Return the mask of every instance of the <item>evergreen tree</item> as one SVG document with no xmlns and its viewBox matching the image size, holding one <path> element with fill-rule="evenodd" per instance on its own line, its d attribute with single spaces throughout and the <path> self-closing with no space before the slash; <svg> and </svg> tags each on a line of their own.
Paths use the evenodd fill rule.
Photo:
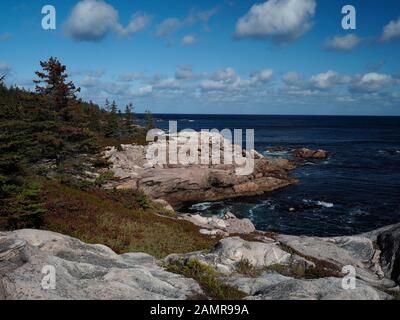
<svg viewBox="0 0 400 320">
<path fill-rule="evenodd" d="M 80 92 L 80 88 L 77 88 L 72 81 L 67 81 L 68 76 L 66 73 L 66 66 L 62 65 L 56 58 L 52 57 L 47 61 L 41 61 L 40 64 L 43 70 L 35 72 L 39 79 L 33 81 L 36 85 L 36 92 L 42 95 L 49 97 L 53 104 L 55 111 L 60 112 L 68 106 L 71 101 L 76 101 L 76 93 Z"/>
<path fill-rule="evenodd" d="M 134 119 L 133 112 L 133 105 L 132 103 L 128 103 L 130 104 L 126 105 L 125 112 L 125 124 L 126 130 L 129 136 L 130 135 L 131 135 L 133 130 L 132 129 L 132 123 Z"/>
<path fill-rule="evenodd" d="M 115 101 L 113 101 L 110 107 L 110 111 L 107 115 L 107 121 L 105 133 L 106 137 L 111 138 L 109 137 L 114 137 L 118 136 L 119 126 L 118 107 Z"/>
<path fill-rule="evenodd" d="M 145 123 L 146 131 L 148 131 L 155 128 L 154 120 L 153 117 L 152 113 L 148 110 L 146 110 L 145 113 L 144 117 L 145 119 Z"/>
</svg>

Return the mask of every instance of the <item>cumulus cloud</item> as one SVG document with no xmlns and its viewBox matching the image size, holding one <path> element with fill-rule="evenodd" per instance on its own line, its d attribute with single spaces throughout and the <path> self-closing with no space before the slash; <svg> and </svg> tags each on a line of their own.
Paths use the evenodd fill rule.
<svg viewBox="0 0 400 320">
<path fill-rule="evenodd" d="M 354 34 L 347 34 L 349 35 L 341 36 L 336 36 L 328 39 L 325 44 L 325 49 L 329 51 L 350 51 L 360 44 L 362 40 L 359 37 Z"/>
<path fill-rule="evenodd" d="M 254 89 L 258 87 L 271 81 L 273 78 L 274 73 L 272 69 L 265 69 L 255 73 L 251 74 L 249 78 L 243 78 L 238 75 L 234 69 L 229 67 L 225 69 L 216 71 L 216 72 L 205 79 L 200 83 L 201 90 L 206 91 L 219 91 L 240 92 L 244 90 Z"/>
<path fill-rule="evenodd" d="M 150 24 L 151 20 L 151 16 L 145 13 L 141 12 L 134 13 L 127 27 L 122 27 L 121 25 L 117 24 L 116 30 L 120 35 L 125 36 L 136 33 L 144 29 Z"/>
<path fill-rule="evenodd" d="M 282 79 L 284 84 L 287 86 L 287 89 L 293 90 L 298 93 L 306 93 L 308 94 L 328 91 L 336 87 L 341 85 L 348 84 L 352 81 L 351 77 L 338 74 L 337 72 L 332 70 L 328 70 L 327 72 L 320 73 L 312 76 L 308 79 L 305 79 L 301 73 L 295 72 L 289 72 L 283 75 Z"/>
<path fill-rule="evenodd" d="M 194 44 L 198 41 L 196 37 L 192 35 L 187 35 L 182 38 L 181 43 L 184 46 L 192 45 Z"/>
<path fill-rule="evenodd" d="M 352 86 L 350 87 L 350 91 L 356 93 L 377 93 L 386 89 L 394 85 L 395 81 L 393 77 L 389 75 L 372 72 L 373 73 L 368 73 L 358 78 Z"/>
<path fill-rule="evenodd" d="M 314 17 L 316 9 L 316 4 L 315 0 L 269 0 L 261 4 L 256 4 L 252 6 L 249 12 L 237 21 L 235 36 L 238 38 L 248 38 L 271 39 L 277 43 L 289 43 L 297 39 L 312 27 L 312 18 Z"/>
<path fill-rule="evenodd" d="M 397 20 L 393 20 L 388 23 L 383 29 L 383 31 L 382 35 L 380 39 L 383 42 L 389 42 L 398 39 L 400 39 L 400 16 Z"/>
<path fill-rule="evenodd" d="M 72 11 L 72 12 L 64 26 L 64 29 L 67 35 L 78 41 L 100 41 L 109 33 L 113 31 L 120 35 L 125 36 L 138 32 L 146 27 L 150 23 L 151 17 L 144 13 L 137 13 L 132 16 L 132 18 L 127 27 L 122 26 L 119 21 L 119 13 L 113 6 L 102 0 L 82 0 L 76 4 Z"/>
<path fill-rule="evenodd" d="M 265 101 L 275 101 L 278 105 L 285 104 L 293 105 L 299 104 L 319 106 L 324 103 L 354 104 L 358 103 L 365 104 L 365 102 L 381 105 L 385 103 L 398 106 L 400 95 L 397 84 L 400 84 L 400 76 L 372 72 L 359 75 L 345 75 L 333 70 L 314 74 L 306 77 L 302 74 L 295 71 L 286 73 L 282 77 L 282 84 L 275 80 L 275 71 L 269 68 L 261 69 L 247 75 L 239 74 L 235 69 L 230 67 L 209 72 L 196 73 L 191 65 L 178 65 L 175 73 L 147 75 L 139 72 L 132 72 L 120 75 L 118 81 L 106 80 L 93 74 L 85 73 L 78 83 L 83 89 L 83 96 L 89 99 L 100 102 L 106 98 L 126 103 L 133 101 L 147 105 L 155 103 L 180 102 L 184 101 L 189 102 L 197 101 L 206 104 L 229 103 L 236 103 L 245 105 L 249 101 L 256 103 L 265 104 Z"/>
<path fill-rule="evenodd" d="M 349 77 L 344 76 L 340 75 L 337 72 L 330 70 L 329 71 L 312 76 L 309 83 L 310 83 L 311 87 L 318 90 L 326 90 L 338 85 L 349 83 L 352 79 Z"/>
</svg>

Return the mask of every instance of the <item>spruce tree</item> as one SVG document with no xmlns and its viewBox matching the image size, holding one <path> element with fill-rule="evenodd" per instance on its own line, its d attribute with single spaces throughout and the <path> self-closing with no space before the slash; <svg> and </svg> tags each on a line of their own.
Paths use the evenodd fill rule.
<svg viewBox="0 0 400 320">
<path fill-rule="evenodd" d="M 148 131 L 155 128 L 154 120 L 153 117 L 152 113 L 148 110 L 146 110 L 145 113 L 144 117 L 145 119 L 145 123 L 146 131 Z"/>
<path fill-rule="evenodd" d="M 126 130 L 128 135 L 131 135 L 133 131 L 132 128 L 132 123 L 134 118 L 133 113 L 133 105 L 132 103 L 128 103 L 130 104 L 126 105 L 125 112 L 125 124 Z"/>
<path fill-rule="evenodd" d="M 71 101 L 76 101 L 76 93 L 80 92 L 80 88 L 77 88 L 72 81 L 67 81 L 68 76 L 66 73 L 66 66 L 61 64 L 57 58 L 52 57 L 47 61 L 41 61 L 40 64 L 43 70 L 44 71 L 36 71 L 35 73 L 39 79 L 33 81 L 36 85 L 36 92 L 42 95 L 49 97 L 56 111 L 61 112 L 68 107 Z"/>
</svg>

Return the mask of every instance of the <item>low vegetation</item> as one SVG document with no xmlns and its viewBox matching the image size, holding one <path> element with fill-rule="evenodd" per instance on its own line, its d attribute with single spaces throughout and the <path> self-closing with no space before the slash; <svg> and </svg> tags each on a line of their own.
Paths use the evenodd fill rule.
<svg viewBox="0 0 400 320">
<path fill-rule="evenodd" d="M 293 255 L 299 256 L 309 261 L 314 263 L 315 267 L 306 268 L 299 266 L 291 270 L 284 271 L 280 265 L 276 266 L 276 269 L 281 270 L 281 273 L 289 272 L 295 277 L 301 278 L 314 279 L 328 277 L 334 277 L 341 278 L 344 276 L 338 266 L 328 261 L 318 259 L 314 257 L 305 255 L 291 247 L 281 243 L 280 245 L 283 250 Z"/>
<path fill-rule="evenodd" d="M 41 195 L 46 212 L 43 216 L 42 228 L 75 237 L 87 243 L 101 243 L 111 248 L 118 253 L 135 252 L 144 252 L 159 258 L 163 258 L 169 254 L 211 249 L 218 240 L 201 235 L 198 228 L 189 222 L 163 217 L 164 211 L 144 198 L 142 194 L 132 191 L 123 191 L 95 189 L 86 191 L 64 185 L 54 181 L 44 181 Z"/>
<path fill-rule="evenodd" d="M 191 258 L 187 260 L 181 259 L 165 266 L 166 270 L 172 272 L 183 275 L 184 276 L 196 280 L 199 284 L 208 298 L 219 300 L 236 300 L 243 299 L 246 295 L 245 293 L 232 286 L 225 283 L 220 280 L 220 275 L 210 266 L 202 262 L 195 258 Z"/>
</svg>

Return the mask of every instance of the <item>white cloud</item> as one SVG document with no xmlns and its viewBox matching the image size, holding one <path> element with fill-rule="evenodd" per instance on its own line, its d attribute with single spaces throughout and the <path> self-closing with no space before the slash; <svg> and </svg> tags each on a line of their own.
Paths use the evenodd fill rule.
<svg viewBox="0 0 400 320">
<path fill-rule="evenodd" d="M 196 37 L 192 35 L 187 35 L 182 38 L 181 43 L 184 46 L 192 45 L 194 44 L 198 41 Z"/>
<path fill-rule="evenodd" d="M 259 80 L 263 82 L 267 82 L 271 80 L 274 74 L 273 70 L 271 69 L 264 69 L 257 75 L 256 76 L 258 79 Z"/>
<path fill-rule="evenodd" d="M 336 72 L 337 71 L 329 70 L 328 71 L 311 76 L 310 79 L 305 79 L 303 75 L 297 72 L 290 72 L 285 74 L 282 78 L 283 82 L 286 86 L 286 90 L 290 90 L 295 92 L 309 95 L 317 93 L 328 92 L 333 89 L 337 87 L 342 85 L 349 84 L 353 79 L 349 76 L 341 75 Z"/>
<path fill-rule="evenodd" d="M 138 91 L 133 93 L 134 96 L 146 96 L 152 94 L 153 90 L 153 87 L 150 85 L 145 85 L 147 86 L 140 87 Z"/>
<path fill-rule="evenodd" d="M 400 16 L 397 20 L 393 20 L 388 23 L 383 29 L 383 32 L 380 40 L 383 42 L 388 42 L 393 40 L 400 39 Z"/>
<path fill-rule="evenodd" d="M 131 19 L 131 20 L 126 28 L 122 27 L 118 24 L 117 25 L 116 29 L 119 34 L 125 36 L 136 33 L 144 29 L 150 24 L 151 20 L 151 16 L 147 15 L 146 13 L 138 12 L 134 14 L 133 15 Z"/>
<path fill-rule="evenodd" d="M 313 89 L 321 90 L 325 90 L 330 89 L 338 85 L 347 83 L 351 81 L 351 78 L 349 77 L 339 75 L 337 72 L 330 70 L 329 71 L 312 76 L 309 83 Z"/>
<path fill-rule="evenodd" d="M 137 32 L 145 28 L 150 22 L 151 17 L 144 13 L 137 13 L 132 16 L 132 18 L 127 27 L 123 27 L 119 22 L 119 13 L 113 6 L 102 0 L 82 0 L 76 4 L 64 27 L 66 34 L 78 41 L 100 41 L 109 33 L 113 31 L 118 33 L 119 35 L 126 36 Z"/>
<path fill-rule="evenodd" d="M 325 49 L 331 51 L 350 51 L 360 44 L 362 40 L 357 36 L 354 34 L 347 34 L 349 35 L 341 36 L 336 36 L 327 40 L 325 44 Z"/>
<path fill-rule="evenodd" d="M 373 72 L 372 73 L 368 73 L 360 77 L 350 88 L 350 92 L 361 93 L 377 93 L 390 87 L 394 85 L 395 82 L 392 76 Z"/>
<path fill-rule="evenodd" d="M 253 5 L 249 12 L 237 22 L 235 35 L 239 38 L 244 38 L 248 37 L 265 39 L 270 37 L 274 42 L 281 43 L 286 43 L 294 41 L 311 28 L 312 24 L 312 18 L 314 17 L 316 9 L 316 4 L 315 0 L 270 0 L 260 4 Z"/>
<path fill-rule="evenodd" d="M 274 73 L 272 69 L 264 69 L 257 73 L 253 73 L 250 77 L 246 79 L 239 76 L 233 68 L 225 68 L 227 69 L 219 70 L 200 83 L 201 90 L 206 91 L 217 91 L 240 92 L 247 91 L 258 88 L 259 86 L 267 83 L 271 81 L 273 77 Z"/>
</svg>

